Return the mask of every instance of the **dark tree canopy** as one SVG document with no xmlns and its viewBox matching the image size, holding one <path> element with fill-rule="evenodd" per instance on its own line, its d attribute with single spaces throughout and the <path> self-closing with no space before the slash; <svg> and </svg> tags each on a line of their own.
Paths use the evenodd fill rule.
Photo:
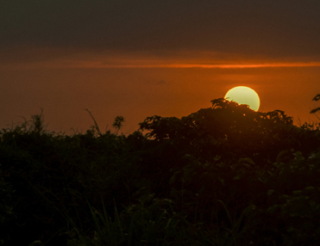
<svg viewBox="0 0 320 246">
<path fill-rule="evenodd" d="M 148 131 L 147 136 L 156 141 L 171 141 L 175 144 L 182 147 L 188 148 L 193 152 L 212 158 L 218 153 L 245 155 L 270 155 L 274 156 L 283 149 L 298 148 L 303 144 L 294 137 L 300 133 L 299 128 L 293 125 L 292 117 L 287 116 L 283 111 L 279 110 L 264 113 L 251 110 L 247 105 L 242 105 L 220 98 L 211 101 L 213 107 L 202 109 L 189 115 L 180 119 L 173 117 L 164 117 L 156 116 L 148 117 L 144 122 L 140 123 L 140 129 Z"/>
</svg>

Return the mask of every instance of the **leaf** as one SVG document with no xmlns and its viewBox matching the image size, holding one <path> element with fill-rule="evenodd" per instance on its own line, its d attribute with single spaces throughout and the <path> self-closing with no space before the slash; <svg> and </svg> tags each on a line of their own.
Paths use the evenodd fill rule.
<svg viewBox="0 0 320 246">
<path fill-rule="evenodd" d="M 320 111 L 320 107 L 316 108 L 310 111 L 310 113 L 317 113 L 315 112 Z"/>
<path fill-rule="evenodd" d="M 274 192 L 274 190 L 268 190 L 267 195 L 269 196 L 273 194 Z"/>
<path fill-rule="evenodd" d="M 225 182 L 223 178 L 219 177 L 218 176 L 218 181 L 223 185 L 225 185 Z"/>
<path fill-rule="evenodd" d="M 240 158 L 238 162 L 241 163 L 245 164 L 249 164 L 253 166 L 255 165 L 255 162 L 250 158 Z"/>
<path fill-rule="evenodd" d="M 293 154 L 295 158 L 295 160 L 300 160 L 301 161 L 305 159 L 301 152 L 299 151 L 298 151 L 294 153 Z"/>
<path fill-rule="evenodd" d="M 320 94 L 318 94 L 311 100 L 316 101 L 320 100 Z"/>
</svg>

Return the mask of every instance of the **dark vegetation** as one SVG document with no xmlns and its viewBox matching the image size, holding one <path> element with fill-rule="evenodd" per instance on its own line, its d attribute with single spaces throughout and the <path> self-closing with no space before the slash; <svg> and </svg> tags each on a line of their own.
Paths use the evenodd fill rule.
<svg viewBox="0 0 320 246">
<path fill-rule="evenodd" d="M 153 116 L 141 123 L 139 130 L 127 136 L 117 134 L 123 123 L 123 117 L 117 117 L 113 125 L 117 131 L 101 133 L 96 122 L 85 134 L 77 133 L 71 136 L 49 132 L 44 129 L 42 115 L 34 115 L 31 121 L 0 131 L 0 245 L 193 245 L 320 245 L 320 133 L 318 125 L 293 126 L 292 119 L 279 110 L 267 113 L 255 112 L 246 107 L 220 99 L 212 100 L 212 107 L 204 109 L 182 118 Z"/>
</svg>

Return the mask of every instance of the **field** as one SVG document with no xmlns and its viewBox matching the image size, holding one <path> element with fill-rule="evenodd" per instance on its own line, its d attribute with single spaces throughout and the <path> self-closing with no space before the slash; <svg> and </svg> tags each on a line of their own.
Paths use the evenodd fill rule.
<svg viewBox="0 0 320 246">
<path fill-rule="evenodd" d="M 320 245 L 320 132 L 318 124 L 295 126 L 292 119 L 279 110 L 266 113 L 255 112 L 246 107 L 220 99 L 214 99 L 210 108 L 202 109 L 183 118 L 152 116 L 140 123 L 140 129 L 127 136 L 119 134 L 124 117 L 116 117 L 113 128 L 103 134 L 93 118 L 94 125 L 84 133 L 76 133 L 72 135 L 56 134 L 45 129 L 42 114 L 32 116 L 31 120 L 8 129 L 1 129 L 0 135 L 0 245 L 90 245 L 94 246 L 111 245 L 310 245 Z"/>
</svg>

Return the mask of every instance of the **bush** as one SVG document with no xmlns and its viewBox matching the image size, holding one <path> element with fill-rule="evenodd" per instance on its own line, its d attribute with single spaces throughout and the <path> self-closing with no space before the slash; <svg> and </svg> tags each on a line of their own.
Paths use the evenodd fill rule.
<svg viewBox="0 0 320 246">
<path fill-rule="evenodd" d="M 30 122 L 25 122 L 11 129 L 3 129 L 0 133 L 0 208 L 1 244 L 6 245 L 27 245 L 39 243 L 46 245 L 235 245 L 300 245 L 305 242 L 309 245 L 318 244 L 319 191 L 320 153 L 319 129 L 304 125 L 300 127 L 293 125 L 292 119 L 279 110 L 266 113 L 255 112 L 246 107 L 220 99 L 212 100 L 212 106 L 181 118 L 153 116 L 141 123 L 138 131 L 126 136 L 111 132 L 101 133 L 96 123 L 84 134 L 65 135 L 47 131 L 44 126 L 42 115 L 32 117 Z M 118 118 L 117 130 L 121 128 L 122 118 Z"/>
</svg>

